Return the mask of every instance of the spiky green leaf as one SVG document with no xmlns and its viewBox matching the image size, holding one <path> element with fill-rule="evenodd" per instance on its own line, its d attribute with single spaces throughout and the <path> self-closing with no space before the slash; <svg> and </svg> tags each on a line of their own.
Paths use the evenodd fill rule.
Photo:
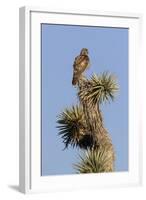
<svg viewBox="0 0 146 200">
<path fill-rule="evenodd" d="M 79 163 L 74 165 L 75 169 L 76 169 L 77 173 L 95 173 L 108 172 L 112 172 L 113 170 L 113 156 L 112 151 L 107 151 L 107 149 L 101 148 L 95 148 L 93 149 L 89 149 L 82 154 L 84 155 L 79 155 L 80 162 Z"/>
<path fill-rule="evenodd" d="M 88 101 L 88 105 L 89 104 L 92 106 L 97 104 L 98 103 L 108 102 L 111 100 L 113 101 L 116 93 L 118 89 L 118 87 L 115 76 L 112 75 L 106 72 L 102 73 L 104 74 L 98 75 L 94 74 L 89 81 L 90 84 L 88 88 L 86 86 L 85 88 L 83 87 L 79 92 L 79 96 L 81 101 L 84 102 Z"/>
<path fill-rule="evenodd" d="M 56 127 L 59 129 L 59 136 L 60 134 L 62 138 L 66 148 L 69 144 L 73 146 L 80 146 L 80 142 L 85 134 L 85 128 L 84 117 L 82 107 L 77 105 L 78 106 L 73 106 L 70 108 L 66 108 L 58 117 L 57 123 L 60 124 Z"/>
</svg>

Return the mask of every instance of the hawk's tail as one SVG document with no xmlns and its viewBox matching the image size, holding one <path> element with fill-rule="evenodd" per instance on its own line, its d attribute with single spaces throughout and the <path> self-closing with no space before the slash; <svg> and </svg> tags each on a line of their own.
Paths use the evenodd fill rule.
<svg viewBox="0 0 146 200">
<path fill-rule="evenodd" d="M 76 85 L 77 83 L 77 79 L 74 75 L 72 81 L 72 85 Z"/>
</svg>

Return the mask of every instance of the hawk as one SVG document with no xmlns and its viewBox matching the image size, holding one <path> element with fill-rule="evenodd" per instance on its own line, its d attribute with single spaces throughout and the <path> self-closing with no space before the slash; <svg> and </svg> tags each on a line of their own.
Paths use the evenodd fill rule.
<svg viewBox="0 0 146 200">
<path fill-rule="evenodd" d="M 90 60 L 89 62 L 88 50 L 87 48 L 83 48 L 80 53 L 81 54 L 77 56 L 74 61 L 73 68 L 73 74 L 72 85 L 76 85 L 78 82 L 82 74 L 85 70 L 85 69 L 89 67 L 89 64 Z"/>
</svg>

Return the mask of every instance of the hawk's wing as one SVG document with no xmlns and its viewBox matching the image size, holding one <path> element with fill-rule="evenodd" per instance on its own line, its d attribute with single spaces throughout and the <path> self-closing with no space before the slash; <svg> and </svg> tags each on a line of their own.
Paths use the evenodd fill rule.
<svg viewBox="0 0 146 200">
<path fill-rule="evenodd" d="M 82 56 L 80 55 L 76 57 L 74 61 L 73 67 L 76 68 L 74 67 L 78 66 L 84 61 L 85 57 L 83 54 Z"/>
</svg>

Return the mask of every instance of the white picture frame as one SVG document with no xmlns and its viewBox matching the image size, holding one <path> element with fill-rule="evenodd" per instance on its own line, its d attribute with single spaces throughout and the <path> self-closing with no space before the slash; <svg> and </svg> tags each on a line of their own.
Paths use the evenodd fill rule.
<svg viewBox="0 0 146 200">
<path fill-rule="evenodd" d="M 140 117 L 140 108 L 139 75 L 141 56 L 140 52 L 141 44 L 141 21 L 142 17 L 140 14 L 122 13 L 107 12 L 87 11 L 52 11 L 49 9 L 44 8 L 22 7 L 20 10 L 20 150 L 19 148 L 20 154 L 20 172 L 19 176 L 20 182 L 20 191 L 24 193 L 43 192 L 68 190 L 77 189 L 88 189 L 92 188 L 96 189 L 102 187 L 110 187 L 139 185 L 141 183 L 142 171 L 141 167 L 142 157 L 142 148 L 139 115 Z M 95 26 L 124 27 L 129 28 L 129 172 L 102 173 L 97 175 L 93 174 L 54 176 L 42 177 L 40 173 L 41 152 L 40 121 L 40 53 L 40 24 L 42 23 L 69 24 Z"/>
</svg>

